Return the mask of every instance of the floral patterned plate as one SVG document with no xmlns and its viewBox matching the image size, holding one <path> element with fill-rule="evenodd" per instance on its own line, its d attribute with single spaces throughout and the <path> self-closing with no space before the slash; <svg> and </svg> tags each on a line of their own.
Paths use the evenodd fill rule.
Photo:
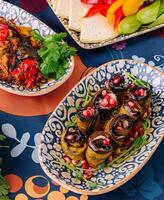
<svg viewBox="0 0 164 200">
<path fill-rule="evenodd" d="M 56 33 L 50 28 L 38 19 L 26 11 L 16 6 L 1 0 L 0 1 L 0 16 L 4 17 L 8 20 L 13 18 L 17 25 L 18 24 L 19 24 L 23 26 L 27 26 L 32 27 L 33 30 L 38 30 L 40 34 L 44 37 L 45 37 L 51 34 L 52 34 Z M 0 89 L 2 89 L 11 93 L 24 96 L 37 96 L 42 95 L 48 93 L 52 91 L 64 83 L 71 75 L 73 71 L 74 67 L 74 60 L 72 56 L 69 60 L 69 67 L 67 70 L 65 75 L 58 80 L 49 80 L 45 83 L 37 87 L 35 87 L 31 89 L 25 89 L 24 87 L 17 85 L 9 83 L 5 81 L 0 80 Z"/>
<path fill-rule="evenodd" d="M 163 114 L 164 104 L 164 73 L 146 64 L 130 60 L 116 60 L 105 64 L 95 70 L 90 74 L 79 82 L 66 97 L 65 97 L 54 111 L 47 122 L 43 130 L 39 147 L 39 158 L 41 166 L 46 174 L 53 180 L 64 187 L 74 192 L 82 194 L 95 195 L 105 193 L 115 189 L 125 183 L 135 175 L 146 163 L 151 157 L 162 140 L 164 135 L 164 126 L 163 122 L 164 118 Z M 52 155 L 55 153 L 58 157 L 62 158 L 64 154 L 62 150 L 60 142 L 61 138 L 61 134 L 65 131 L 67 125 L 71 118 L 76 112 L 75 106 L 78 101 L 86 95 L 88 84 L 89 86 L 91 95 L 94 95 L 100 88 L 104 86 L 104 82 L 117 72 L 124 74 L 125 71 L 129 72 L 152 85 L 153 110 L 150 128 L 150 136 L 147 144 L 121 164 L 115 164 L 111 167 L 107 167 L 98 171 L 91 180 L 93 183 L 97 183 L 98 187 L 92 190 L 91 191 L 86 181 L 80 181 L 75 178 L 74 174 L 70 175 L 65 168 L 55 163 Z"/>
</svg>

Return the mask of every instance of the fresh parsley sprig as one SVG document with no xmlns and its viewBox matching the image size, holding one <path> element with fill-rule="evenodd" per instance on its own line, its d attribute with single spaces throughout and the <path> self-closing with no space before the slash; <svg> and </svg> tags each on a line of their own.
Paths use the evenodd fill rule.
<svg viewBox="0 0 164 200">
<path fill-rule="evenodd" d="M 72 56 L 74 56 L 76 52 L 76 49 L 72 47 L 69 46 L 64 40 L 67 35 L 66 33 L 62 33 L 56 34 L 51 35 L 45 38 L 44 38 L 35 31 L 31 31 L 31 36 L 35 38 L 38 41 L 42 43 L 43 46 L 44 47 L 38 50 L 38 54 L 40 58 L 40 62 L 39 67 L 40 71 L 42 74 L 44 78 L 49 79 L 47 78 L 52 78 L 56 80 L 60 79 L 66 72 L 66 71 L 69 67 L 69 63 L 68 59 Z"/>
<path fill-rule="evenodd" d="M 149 85 L 146 81 L 139 79 L 135 76 L 125 71 L 124 70 L 125 75 L 136 85 L 141 86 L 145 88 L 149 88 Z"/>
<path fill-rule="evenodd" d="M 43 43 L 44 39 L 40 34 L 33 30 L 32 32 L 31 30 L 31 36 L 37 40 L 38 42 Z"/>
</svg>

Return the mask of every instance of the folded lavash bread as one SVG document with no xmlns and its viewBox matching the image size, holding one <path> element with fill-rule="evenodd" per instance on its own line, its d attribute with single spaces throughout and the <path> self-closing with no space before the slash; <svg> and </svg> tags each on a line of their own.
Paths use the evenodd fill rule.
<svg viewBox="0 0 164 200">
<path fill-rule="evenodd" d="M 82 24 L 82 20 L 85 15 L 86 15 L 88 11 L 91 6 L 92 5 L 88 5 L 83 3 L 82 4 L 80 0 L 70 0 L 69 18 L 69 29 L 70 29 L 80 32 Z"/>
<path fill-rule="evenodd" d="M 82 22 L 80 38 L 80 41 L 84 43 L 96 43 L 104 41 L 115 38 L 116 37 L 119 35 L 118 31 L 114 30 L 113 31 L 113 26 L 112 26 L 108 23 L 107 18 L 100 14 L 97 14 L 91 17 L 83 18 Z"/>
<path fill-rule="evenodd" d="M 61 17 L 63 18 L 67 18 L 68 20 L 69 16 L 70 2 L 70 0 L 58 0 L 56 7 L 56 14 Z"/>
<path fill-rule="evenodd" d="M 56 11 L 57 5 L 59 0 L 50 0 L 51 3 L 54 10 L 55 11 Z"/>
</svg>

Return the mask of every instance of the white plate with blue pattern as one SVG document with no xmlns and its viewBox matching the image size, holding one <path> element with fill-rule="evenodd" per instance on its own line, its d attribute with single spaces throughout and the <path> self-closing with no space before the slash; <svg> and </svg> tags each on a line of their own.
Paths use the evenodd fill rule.
<svg viewBox="0 0 164 200">
<path fill-rule="evenodd" d="M 164 106 L 164 73 L 146 64 L 137 62 L 132 60 L 116 60 L 105 64 L 95 70 L 90 74 L 79 82 L 68 94 L 61 102 L 54 111 L 48 120 L 43 130 L 39 147 L 39 158 L 41 166 L 46 174 L 54 181 L 66 188 L 77 193 L 91 195 L 95 195 L 105 193 L 113 190 L 125 183 L 135 175 L 146 163 L 151 157 L 164 137 L 164 112 L 163 114 Z M 86 95 L 88 84 L 90 88 L 90 94 L 93 95 L 104 86 L 104 82 L 114 74 L 120 72 L 124 74 L 125 71 L 129 72 L 137 77 L 146 81 L 152 86 L 152 98 L 153 110 L 150 128 L 150 136 L 147 144 L 130 157 L 124 162 L 120 164 L 115 164 L 111 167 L 107 167 L 97 172 L 91 181 L 98 184 L 103 183 L 102 185 L 93 190 L 90 189 L 85 181 L 76 180 L 75 176 L 69 174 L 64 167 L 54 163 L 54 159 L 52 155 L 56 153 L 61 159 L 64 155 L 60 142 L 61 135 L 66 129 L 68 122 L 75 113 L 76 112 L 75 105 Z"/>
<path fill-rule="evenodd" d="M 36 30 L 44 37 L 45 37 L 51 34 L 55 34 L 55 32 L 50 28 L 38 19 L 26 11 L 14 5 L 4 1 L 0 0 L 0 15 L 8 20 L 10 19 L 14 19 L 15 23 L 19 25 L 30 27 L 34 30 Z M 31 89 L 25 88 L 19 85 L 9 83 L 5 81 L 1 80 L 0 81 L 0 89 L 2 89 L 8 92 L 23 96 L 37 96 L 45 94 L 50 92 L 54 90 L 64 83 L 71 75 L 74 69 L 74 59 L 72 56 L 69 60 L 69 66 L 64 76 L 59 79 L 60 80 L 56 80 L 50 79 L 52 80 L 47 80 L 45 83 Z"/>
</svg>

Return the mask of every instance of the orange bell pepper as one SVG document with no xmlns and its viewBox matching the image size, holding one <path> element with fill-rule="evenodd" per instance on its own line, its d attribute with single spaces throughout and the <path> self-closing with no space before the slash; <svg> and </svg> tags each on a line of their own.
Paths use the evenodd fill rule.
<svg viewBox="0 0 164 200">
<path fill-rule="evenodd" d="M 128 16 L 136 14 L 139 9 L 144 3 L 145 0 L 124 0 L 123 8 L 123 12 L 125 16 Z"/>
<path fill-rule="evenodd" d="M 109 8 L 107 12 L 107 17 L 109 24 L 114 25 L 115 21 L 115 13 L 122 5 L 123 7 L 123 5 L 126 0 L 118 0 L 114 2 Z"/>
</svg>

